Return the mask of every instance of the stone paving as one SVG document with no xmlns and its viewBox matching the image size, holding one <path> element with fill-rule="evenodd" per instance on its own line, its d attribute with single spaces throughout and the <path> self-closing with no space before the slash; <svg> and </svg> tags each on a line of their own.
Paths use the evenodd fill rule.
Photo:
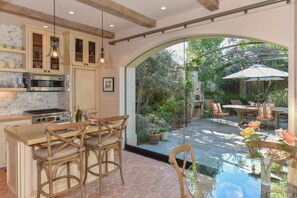
<svg viewBox="0 0 297 198">
<path fill-rule="evenodd" d="M 226 153 L 248 153 L 248 148 L 240 141 L 243 139 L 240 133 L 242 129 L 247 127 L 246 125 L 242 126 L 238 126 L 236 117 L 231 116 L 227 119 L 197 119 L 190 122 L 186 128 L 173 131 L 169 133 L 167 141 L 160 141 L 160 143 L 156 145 L 146 144 L 139 145 L 139 147 L 156 152 L 168 155 L 171 149 L 182 143 L 188 143 L 192 145 L 194 149 L 195 155 L 196 160 L 205 158 L 210 155 L 218 155 Z M 265 134 L 265 140 L 277 140 L 274 129 L 270 128 L 266 126 L 261 128 L 259 132 Z M 286 119 L 279 123 L 281 128 L 287 129 L 288 125 Z"/>
</svg>

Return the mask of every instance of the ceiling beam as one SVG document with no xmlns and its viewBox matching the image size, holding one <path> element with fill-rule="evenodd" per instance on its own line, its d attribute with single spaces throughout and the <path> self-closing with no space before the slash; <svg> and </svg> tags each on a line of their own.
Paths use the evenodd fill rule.
<svg viewBox="0 0 297 198">
<path fill-rule="evenodd" d="M 0 11 L 24 17 L 39 21 L 48 23 L 53 24 L 53 15 L 51 15 L 37 11 L 24 7 L 9 3 L 8 2 L 0 1 Z M 95 35 L 102 36 L 102 30 L 94 27 L 68 20 L 58 17 L 56 17 L 55 20 L 56 25 L 67 29 L 70 29 L 90 34 Z M 107 31 L 103 31 L 103 37 L 110 39 L 114 38 L 114 33 Z"/>
<path fill-rule="evenodd" d="M 196 0 L 201 4 L 207 9 L 210 11 L 214 11 L 219 9 L 219 0 Z"/>
<path fill-rule="evenodd" d="M 133 10 L 129 8 L 123 6 L 111 0 L 77 0 L 77 1 L 88 5 L 97 9 L 102 10 L 110 14 L 121 18 L 142 26 L 149 28 L 156 27 L 156 20 L 153 19 Z"/>
</svg>

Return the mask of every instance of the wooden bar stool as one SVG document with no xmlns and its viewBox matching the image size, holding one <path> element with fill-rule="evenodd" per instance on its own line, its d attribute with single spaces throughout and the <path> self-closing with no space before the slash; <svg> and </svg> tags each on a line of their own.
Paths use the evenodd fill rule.
<svg viewBox="0 0 297 198">
<path fill-rule="evenodd" d="M 84 143 L 85 133 L 87 129 L 90 124 L 90 121 L 85 121 L 84 122 L 80 122 L 64 124 L 49 125 L 46 129 L 47 144 L 43 144 L 43 146 L 35 150 L 35 146 L 32 147 L 32 153 L 33 159 L 37 160 L 37 198 L 39 198 L 41 194 L 47 197 L 53 198 L 54 197 L 62 194 L 80 185 L 81 191 L 81 197 L 85 197 L 83 189 L 83 171 Z M 54 192 L 53 186 L 55 182 L 62 179 L 67 179 L 67 189 L 59 192 Z M 75 163 L 79 172 L 79 176 L 70 175 L 70 163 Z M 57 176 L 58 169 L 62 167 L 66 165 L 67 169 L 67 174 L 62 176 Z M 47 177 L 47 181 L 42 182 L 41 174 L 44 170 Z M 62 133 L 74 133 L 71 136 L 66 138 L 62 137 Z M 74 180 L 78 183 L 71 187 L 71 182 Z M 47 193 L 43 187 L 48 186 L 48 191 Z"/>
<path fill-rule="evenodd" d="M 121 180 L 124 185 L 124 181 L 122 171 L 122 133 L 125 129 L 127 123 L 128 115 L 119 116 L 104 118 L 98 118 L 94 119 L 98 122 L 98 132 L 94 134 L 94 133 L 90 135 L 90 138 L 86 139 L 85 150 L 85 165 L 86 167 L 84 184 L 86 181 L 88 173 L 95 175 L 99 177 L 99 188 L 100 188 L 99 192 L 101 197 L 103 189 L 103 184 L 102 180 L 103 176 L 108 174 L 108 165 L 113 164 L 120 170 Z M 113 149 L 117 151 L 118 155 L 119 162 L 117 163 L 113 161 L 109 161 L 108 156 L 108 151 Z M 87 160 L 91 150 L 94 153 L 97 159 L 96 163 L 89 165 Z M 94 166 L 99 168 L 98 173 L 93 170 Z M 105 172 L 103 175 L 103 164 L 105 164 Z"/>
</svg>

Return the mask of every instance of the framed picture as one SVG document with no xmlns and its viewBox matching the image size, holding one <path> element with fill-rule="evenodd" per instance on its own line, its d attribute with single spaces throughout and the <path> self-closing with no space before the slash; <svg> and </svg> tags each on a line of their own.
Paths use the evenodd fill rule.
<svg viewBox="0 0 297 198">
<path fill-rule="evenodd" d="M 114 77 L 103 77 L 103 91 L 106 92 L 114 92 Z"/>
</svg>

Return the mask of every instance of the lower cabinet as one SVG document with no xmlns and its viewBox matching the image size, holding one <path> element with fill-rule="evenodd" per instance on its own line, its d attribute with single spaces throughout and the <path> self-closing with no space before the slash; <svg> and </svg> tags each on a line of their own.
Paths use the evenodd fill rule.
<svg viewBox="0 0 297 198">
<path fill-rule="evenodd" d="M 0 123 L 0 168 L 2 167 L 6 167 L 7 157 L 7 150 L 6 133 L 4 131 L 5 126 L 6 127 L 13 126 L 18 126 L 27 125 L 31 124 L 31 119 L 27 119 L 29 120 L 24 120 L 12 121 L 4 122 Z"/>
</svg>

